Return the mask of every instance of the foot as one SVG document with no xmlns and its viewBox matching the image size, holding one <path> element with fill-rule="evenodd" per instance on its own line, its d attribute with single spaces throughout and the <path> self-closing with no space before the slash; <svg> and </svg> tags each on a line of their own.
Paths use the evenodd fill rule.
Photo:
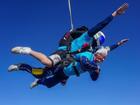
<svg viewBox="0 0 140 105">
<path fill-rule="evenodd" d="M 18 65 L 14 64 L 15 65 L 10 65 L 8 68 L 8 72 L 16 71 L 20 70 L 19 69 Z"/>
<path fill-rule="evenodd" d="M 38 83 L 39 79 L 35 79 L 31 84 L 30 87 L 31 89 L 39 85 Z"/>
<path fill-rule="evenodd" d="M 31 54 L 29 53 L 33 50 L 29 47 L 15 47 L 11 49 L 11 52 L 17 54 Z"/>
</svg>

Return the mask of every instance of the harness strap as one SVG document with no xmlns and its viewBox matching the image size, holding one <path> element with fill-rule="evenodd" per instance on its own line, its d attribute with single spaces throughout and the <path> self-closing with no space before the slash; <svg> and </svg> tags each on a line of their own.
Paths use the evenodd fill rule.
<svg viewBox="0 0 140 105">
<path fill-rule="evenodd" d="M 81 76 L 80 75 L 75 65 L 75 61 L 73 64 L 73 68 L 77 77 Z"/>
</svg>

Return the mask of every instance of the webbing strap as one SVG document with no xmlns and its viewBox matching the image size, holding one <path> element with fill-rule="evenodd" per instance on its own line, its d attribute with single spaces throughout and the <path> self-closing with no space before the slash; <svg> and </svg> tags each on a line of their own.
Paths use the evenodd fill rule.
<svg viewBox="0 0 140 105">
<path fill-rule="evenodd" d="M 75 65 L 75 62 L 73 62 L 73 68 L 75 72 L 76 76 L 78 76 L 79 78 L 80 75 Z"/>
</svg>

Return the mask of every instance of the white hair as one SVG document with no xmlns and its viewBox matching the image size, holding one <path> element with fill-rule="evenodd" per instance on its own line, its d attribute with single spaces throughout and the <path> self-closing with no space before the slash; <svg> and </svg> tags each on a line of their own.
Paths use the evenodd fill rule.
<svg viewBox="0 0 140 105">
<path fill-rule="evenodd" d="M 103 56 L 107 56 L 109 51 L 110 51 L 110 48 L 108 47 L 104 47 L 102 46 L 101 48 L 97 50 L 95 54 L 102 54 Z"/>
</svg>

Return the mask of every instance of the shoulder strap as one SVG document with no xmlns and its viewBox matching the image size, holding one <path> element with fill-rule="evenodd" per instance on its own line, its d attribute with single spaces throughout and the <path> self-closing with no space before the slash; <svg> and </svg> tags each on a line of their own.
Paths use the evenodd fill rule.
<svg viewBox="0 0 140 105">
<path fill-rule="evenodd" d="M 73 62 L 73 68 L 77 77 L 81 76 L 80 75 L 80 74 L 77 69 L 75 65 L 75 62 Z"/>
</svg>

